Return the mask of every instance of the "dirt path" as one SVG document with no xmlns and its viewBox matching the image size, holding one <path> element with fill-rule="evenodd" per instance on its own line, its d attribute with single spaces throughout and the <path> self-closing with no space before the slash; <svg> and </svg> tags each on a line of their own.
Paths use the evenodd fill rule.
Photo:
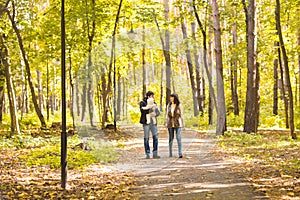
<svg viewBox="0 0 300 200">
<path fill-rule="evenodd" d="M 201 133 L 187 129 L 183 131 L 182 139 L 183 145 L 183 158 L 179 160 L 177 153 L 177 143 L 174 139 L 173 150 L 174 157 L 168 158 L 168 141 L 167 130 L 161 126 L 159 129 L 159 151 L 160 159 L 145 159 L 143 144 L 143 132 L 141 126 L 123 126 L 122 130 L 133 136 L 133 139 L 124 143 L 124 148 L 123 153 L 117 165 L 111 166 L 111 169 L 120 171 L 131 172 L 135 175 L 137 181 L 132 190 L 135 194 L 137 199 L 210 199 L 231 200 L 236 199 L 240 200 L 261 199 L 269 199 L 261 193 L 255 190 L 242 175 L 232 171 L 231 168 L 234 164 L 233 162 L 225 161 L 212 155 L 215 147 L 214 143 L 214 139 L 210 137 L 210 133 Z"/>
</svg>

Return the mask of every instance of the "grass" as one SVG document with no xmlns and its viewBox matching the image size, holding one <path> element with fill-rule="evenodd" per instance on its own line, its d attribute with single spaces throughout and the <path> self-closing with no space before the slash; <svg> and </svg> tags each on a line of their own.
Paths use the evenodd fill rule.
<svg viewBox="0 0 300 200">
<path fill-rule="evenodd" d="M 34 138 L 30 135 L 22 135 L 16 135 L 9 139 L 2 137 L 0 139 L 0 150 L 6 150 L 21 149 L 22 153 L 20 159 L 24 161 L 28 167 L 43 166 L 48 166 L 51 168 L 60 168 L 60 136 L 54 136 L 49 138 L 45 138 L 41 137 Z M 118 159 L 118 154 L 116 150 L 116 146 L 109 143 L 103 143 L 100 141 L 88 141 L 87 146 L 89 146 L 89 151 L 77 147 L 75 146 L 82 142 L 80 138 L 76 135 L 68 138 L 68 151 L 67 149 L 68 167 L 70 169 L 74 169 L 81 168 L 88 165 L 95 163 L 109 163 L 114 162 Z"/>
<path fill-rule="evenodd" d="M 242 161 L 243 165 L 239 167 L 245 174 L 258 188 L 258 189 L 263 191 L 272 199 L 292 199 L 296 196 L 300 196 L 300 157 L 299 153 L 300 143 L 300 139 L 294 140 L 290 139 L 289 135 L 289 131 L 283 130 L 265 130 L 254 134 L 250 134 L 234 131 L 229 131 L 224 134 L 224 136 L 218 136 L 218 144 L 223 150 L 220 156 L 232 157 L 232 160 L 236 160 L 240 159 Z"/>
</svg>

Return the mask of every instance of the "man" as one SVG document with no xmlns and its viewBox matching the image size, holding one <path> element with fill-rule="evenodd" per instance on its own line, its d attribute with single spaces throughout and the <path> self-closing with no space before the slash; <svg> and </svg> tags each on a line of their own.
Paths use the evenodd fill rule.
<svg viewBox="0 0 300 200">
<path fill-rule="evenodd" d="M 150 131 L 152 132 L 153 142 L 153 158 L 157 159 L 161 157 L 159 156 L 158 155 L 158 133 L 157 122 L 156 118 L 160 113 L 155 103 L 152 108 L 147 109 L 147 101 L 150 97 L 154 99 L 154 94 L 152 91 L 148 91 L 146 94 L 145 98 L 140 102 L 140 110 L 141 112 L 140 123 L 143 124 L 144 138 L 144 146 L 146 155 L 146 159 L 150 159 L 150 152 L 149 139 Z M 150 122 L 147 122 L 147 115 L 150 115 Z"/>
</svg>

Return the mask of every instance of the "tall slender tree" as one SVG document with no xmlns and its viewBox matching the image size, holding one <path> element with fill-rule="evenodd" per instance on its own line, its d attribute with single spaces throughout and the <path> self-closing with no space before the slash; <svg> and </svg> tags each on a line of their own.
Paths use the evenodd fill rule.
<svg viewBox="0 0 300 200">
<path fill-rule="evenodd" d="M 171 73 L 172 73 L 171 69 L 171 65 L 170 46 L 170 41 L 169 22 L 169 0 L 164 0 L 164 13 L 166 26 L 165 29 L 165 34 L 164 49 L 164 53 L 166 64 L 166 105 L 169 101 L 169 99 L 171 92 Z"/>
<path fill-rule="evenodd" d="M 273 76 L 274 80 L 273 91 L 273 115 L 278 115 L 278 59 L 274 59 L 274 65 Z"/>
<path fill-rule="evenodd" d="M 298 51 L 298 98 L 296 95 L 296 99 L 298 99 L 299 107 L 300 105 L 300 51 Z M 298 48 L 300 48 L 300 30 L 298 27 L 297 32 L 297 38 Z"/>
<path fill-rule="evenodd" d="M 232 101 L 234 108 L 234 113 L 235 115 L 239 115 L 239 109 L 238 94 L 237 72 L 237 58 L 235 57 L 233 57 L 233 59 L 231 63 L 230 78 L 231 87 Z M 237 45 L 237 38 L 236 21 L 235 21 L 232 26 L 232 31 L 233 45 L 236 49 Z"/>
<path fill-rule="evenodd" d="M 280 74 L 280 83 L 281 99 L 283 99 L 284 105 L 285 116 L 285 120 L 286 128 L 289 128 L 289 114 L 288 107 L 289 107 L 288 103 L 288 99 L 286 94 L 287 88 L 286 90 L 286 85 L 284 75 L 284 70 L 282 62 L 282 56 L 281 51 L 279 46 L 279 42 L 275 42 L 276 50 L 277 48 L 278 59 Z"/>
<path fill-rule="evenodd" d="M 248 0 L 248 7 L 246 4 L 245 0 L 243 0 L 244 9 L 246 17 L 247 42 L 247 84 L 246 99 L 246 103 L 244 123 L 244 132 L 250 133 L 253 132 L 257 132 L 258 127 L 258 123 L 259 113 L 258 114 L 259 106 L 259 100 L 258 91 L 259 87 L 257 78 L 258 74 L 258 65 L 256 61 L 257 52 L 256 23 L 256 0 Z"/>
<path fill-rule="evenodd" d="M 182 6 L 179 6 L 179 8 L 181 16 L 181 28 L 183 36 L 183 40 L 187 41 L 186 42 L 185 51 L 187 62 L 190 78 L 192 93 L 193 100 L 194 116 L 198 116 L 199 114 L 197 99 L 196 93 L 197 95 L 196 87 L 195 83 L 194 70 L 191 53 L 188 41 L 187 40 L 188 36 L 187 31 L 185 20 L 183 16 Z"/>
<path fill-rule="evenodd" d="M 16 98 L 14 90 L 13 83 L 11 75 L 10 65 L 8 60 L 7 60 L 9 56 L 8 53 L 8 49 L 6 45 L 4 40 L 3 35 L 0 35 L 0 55 L 1 63 L 3 63 L 5 70 L 6 83 L 7 87 L 7 91 L 9 103 L 10 110 L 11 124 L 11 131 L 10 136 L 12 136 L 14 134 L 20 134 L 20 129 L 18 121 L 18 115 L 16 102 Z"/>
<path fill-rule="evenodd" d="M 290 132 L 292 139 L 297 139 L 297 136 L 295 132 L 294 121 L 294 113 L 293 96 L 290 78 L 289 72 L 288 59 L 287 53 L 285 47 L 282 32 L 281 27 L 280 8 L 280 0 L 276 0 L 276 8 L 275 12 L 276 20 L 277 33 L 278 33 L 280 49 L 281 49 L 283 57 L 285 77 L 287 87 L 287 91 L 289 104 L 289 117 Z"/>
<path fill-rule="evenodd" d="M 212 125 L 213 121 L 213 108 L 215 104 L 216 108 L 218 106 L 217 103 L 215 92 L 213 86 L 212 73 L 212 69 L 208 69 L 211 68 L 212 68 L 211 51 L 207 49 L 207 36 L 206 31 L 202 23 L 198 14 L 195 2 L 195 0 L 193 0 L 193 4 L 194 12 L 196 19 L 202 34 L 203 38 L 203 55 L 204 67 L 208 78 L 209 88 L 209 105 L 208 103 L 209 109 L 208 108 L 209 112 L 209 125 Z M 210 43 L 209 46 L 210 48 L 212 43 Z M 211 42 L 211 38 L 210 36 L 210 40 Z M 210 54 L 210 56 L 207 55 Z"/>
<path fill-rule="evenodd" d="M 93 44 L 96 32 L 96 9 L 95 11 L 96 4 L 95 0 L 91 0 L 91 6 L 92 18 L 91 27 L 89 17 L 87 17 L 87 32 L 89 44 L 88 51 L 88 85 L 87 90 L 88 104 L 90 121 L 90 125 L 93 126 L 94 126 L 93 122 L 94 112 L 94 98 L 93 85 L 92 66 L 92 57 L 91 53 L 92 53 Z"/>
<path fill-rule="evenodd" d="M 46 127 L 46 123 L 43 115 L 38 105 L 37 98 L 35 92 L 35 90 L 34 85 L 32 81 L 30 65 L 28 60 L 26 52 L 23 44 L 23 40 L 20 32 L 15 19 L 16 15 L 16 12 L 13 0 L 11 0 L 12 7 L 12 11 L 6 10 L 8 16 L 14 31 L 17 37 L 18 42 L 22 56 L 23 60 L 25 64 L 27 76 L 27 80 L 29 85 L 35 110 L 37 114 L 40 121 L 42 127 Z"/>
<path fill-rule="evenodd" d="M 213 17 L 214 23 L 214 32 L 215 52 L 216 65 L 217 91 L 217 124 L 216 133 L 219 134 L 225 134 L 223 133 L 227 130 L 226 123 L 226 111 L 225 98 L 224 89 L 223 72 L 222 53 L 221 40 L 220 19 L 220 15 L 217 0 L 212 0 Z"/>
</svg>

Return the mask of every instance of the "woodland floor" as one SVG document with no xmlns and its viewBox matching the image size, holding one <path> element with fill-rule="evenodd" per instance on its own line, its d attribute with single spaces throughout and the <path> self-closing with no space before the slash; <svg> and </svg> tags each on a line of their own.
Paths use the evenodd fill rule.
<svg viewBox="0 0 300 200">
<path fill-rule="evenodd" d="M 270 166 L 267 171 L 261 167 L 259 163 L 250 163 L 232 155 L 216 145 L 213 132 L 207 131 L 202 132 L 188 129 L 183 130 L 182 134 L 183 152 L 183 158 L 178 158 L 177 151 L 177 143 L 175 138 L 173 146 L 173 158 L 168 157 L 168 136 L 166 128 L 159 126 L 159 151 L 160 159 L 145 159 L 143 143 L 143 133 L 141 124 L 121 127 L 122 136 L 111 134 L 104 134 L 94 130 L 101 139 L 119 139 L 125 136 L 127 139 L 120 143 L 120 159 L 115 163 L 105 165 L 95 164 L 80 170 L 68 170 L 68 181 L 67 190 L 62 190 L 60 186 L 60 169 L 52 169 L 47 166 L 43 167 L 28 168 L 21 159 L 26 149 L 13 149 L 0 151 L 0 199 L 126 199 L 149 199 L 153 200 L 168 199 L 217 199 L 221 200 L 282 199 L 281 189 L 285 187 L 293 190 L 293 197 L 284 199 L 298 199 L 299 179 L 289 178 L 282 182 L 283 186 L 279 187 L 269 179 L 279 174 L 272 171 Z M 264 183 L 251 180 L 254 172 L 263 179 Z M 92 134 L 87 134 L 80 137 L 88 137 Z"/>
<path fill-rule="evenodd" d="M 131 189 L 135 198 L 140 199 L 213 199 L 228 200 L 237 199 L 241 200 L 260 199 L 268 199 L 263 192 L 258 191 L 252 186 L 250 182 L 246 180 L 242 173 L 232 168 L 237 164 L 233 161 L 228 161 L 214 155 L 216 148 L 214 139 L 210 136 L 214 133 L 204 132 L 198 132 L 187 129 L 183 130 L 182 136 L 183 150 L 183 158 L 178 158 L 177 151 L 177 142 L 175 138 L 173 148 L 173 157 L 169 158 L 167 128 L 159 127 L 159 149 L 160 159 L 145 159 L 143 144 L 143 132 L 141 127 L 123 127 L 123 131 L 131 134 L 133 139 L 126 142 L 123 154 L 120 158 L 118 165 L 113 166 L 113 169 L 133 173 L 136 180 L 134 185 Z"/>
</svg>

